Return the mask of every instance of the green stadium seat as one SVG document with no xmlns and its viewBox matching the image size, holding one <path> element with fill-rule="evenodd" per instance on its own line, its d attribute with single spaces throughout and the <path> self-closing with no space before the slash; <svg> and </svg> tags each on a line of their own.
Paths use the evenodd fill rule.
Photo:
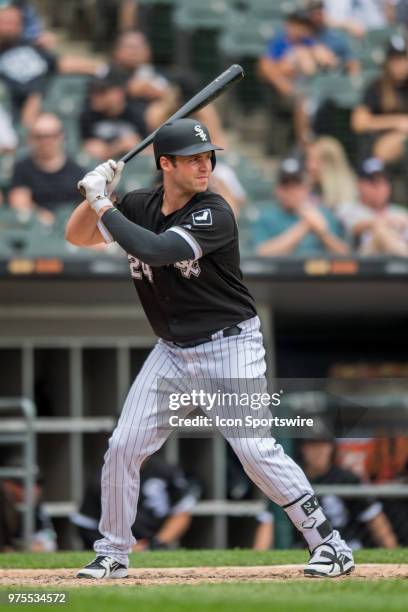
<svg viewBox="0 0 408 612">
<path fill-rule="evenodd" d="M 180 0 L 138 0 L 138 3 L 142 5 L 148 5 L 152 6 L 157 5 L 173 5 L 177 6 Z"/>
<path fill-rule="evenodd" d="M 24 254 L 29 240 L 29 236 L 34 227 L 39 227 L 40 223 L 34 214 L 25 219 L 23 215 L 10 208 L 7 206 L 2 206 L 0 209 L 0 232 L 1 242 L 14 252 L 16 254 Z"/>
<path fill-rule="evenodd" d="M 12 177 L 15 157 L 14 154 L 5 154 L 3 153 L 0 157 L 0 189 L 5 189 L 6 191 L 9 187 L 10 181 Z"/>
<path fill-rule="evenodd" d="M 120 191 L 125 192 L 151 186 L 157 173 L 156 167 L 152 155 L 138 155 L 126 164 L 124 169 L 119 187 Z"/>
<path fill-rule="evenodd" d="M 0 258 L 5 259 L 9 259 L 7 258 L 13 257 L 14 253 L 12 246 L 5 241 L 4 242 L 3 237 L 0 229 Z"/>
<path fill-rule="evenodd" d="M 264 54 L 267 41 L 271 39 L 282 26 L 282 21 L 265 21 L 260 19 L 235 13 L 234 19 L 229 20 L 228 24 L 220 37 L 219 43 L 221 51 L 228 57 L 238 59 L 243 57 L 258 58 Z"/>
<path fill-rule="evenodd" d="M 77 159 L 81 151 L 82 144 L 79 125 L 77 119 L 73 117 L 61 117 L 63 125 L 64 132 L 65 146 L 66 152 L 77 161 Z"/>
<path fill-rule="evenodd" d="M 45 94 L 42 108 L 46 111 L 55 113 L 62 117 L 77 117 L 81 111 L 87 92 L 87 88 L 90 77 L 85 75 L 55 75 L 50 81 Z"/>
<path fill-rule="evenodd" d="M 68 220 L 76 206 L 75 204 L 60 203 L 62 204 L 56 204 L 54 212 L 55 214 L 55 221 L 53 227 L 53 232 L 59 236 L 63 238 L 65 234 L 65 230 Z"/>
<path fill-rule="evenodd" d="M 365 82 L 364 78 L 362 74 L 349 76 L 348 74 L 332 72 L 318 74 L 304 86 L 304 94 L 312 100 L 318 105 L 327 100 L 333 100 L 341 108 L 351 109 L 359 103 Z"/>
<path fill-rule="evenodd" d="M 39 228 L 34 228 L 29 232 L 27 244 L 25 251 L 25 255 L 32 258 L 37 257 L 62 257 L 66 255 L 67 247 L 66 241 L 52 229 L 44 226 Z"/>
<path fill-rule="evenodd" d="M 254 17 L 266 21 L 270 20 L 275 21 L 284 19 L 286 15 L 296 9 L 298 3 L 294 0 L 285 0 L 278 2 L 271 0 L 248 0 L 245 2 L 239 2 L 239 10 L 249 18 Z"/>
<path fill-rule="evenodd" d="M 9 112 L 11 111 L 12 107 L 11 99 L 10 96 L 8 88 L 5 83 L 0 81 L 0 104 Z"/>
<path fill-rule="evenodd" d="M 228 11 L 228 2 L 225 0 L 208 0 L 204 2 L 201 0 L 179 0 L 174 15 L 175 25 L 181 29 L 192 31 L 196 29 L 223 29 L 226 21 Z"/>
<path fill-rule="evenodd" d="M 274 190 L 274 182 L 273 177 L 266 176 L 262 168 L 254 164 L 252 160 L 244 156 L 237 156 L 235 160 L 232 158 L 227 158 L 227 162 L 236 172 L 239 179 L 247 193 L 248 199 L 251 202 L 271 198 Z"/>
<path fill-rule="evenodd" d="M 385 49 L 390 38 L 394 34 L 403 34 L 403 30 L 399 27 L 394 25 L 390 25 L 380 29 L 371 30 L 367 31 L 364 37 L 363 41 L 363 45 L 368 49 L 379 48 Z"/>
</svg>

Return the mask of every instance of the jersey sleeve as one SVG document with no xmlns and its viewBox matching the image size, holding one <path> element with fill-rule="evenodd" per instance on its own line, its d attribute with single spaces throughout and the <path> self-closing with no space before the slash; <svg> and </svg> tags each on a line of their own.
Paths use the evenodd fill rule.
<svg viewBox="0 0 408 612">
<path fill-rule="evenodd" d="M 206 205 L 204 203 L 202 208 L 194 211 L 190 214 L 186 221 L 179 225 L 171 228 L 167 231 L 175 232 L 187 242 L 193 251 L 195 259 L 199 259 L 203 256 L 226 247 L 233 241 L 237 234 L 237 226 L 232 211 L 225 208 L 212 205 Z"/>
<path fill-rule="evenodd" d="M 128 220 L 134 221 L 131 215 L 130 208 L 130 199 L 131 191 L 121 198 L 116 202 L 115 206 Z M 113 243 L 115 241 L 111 234 L 101 219 L 97 220 L 97 226 L 101 235 L 102 235 L 104 242 L 107 244 Z M 134 216 L 136 209 L 134 205 L 132 212 Z"/>
</svg>

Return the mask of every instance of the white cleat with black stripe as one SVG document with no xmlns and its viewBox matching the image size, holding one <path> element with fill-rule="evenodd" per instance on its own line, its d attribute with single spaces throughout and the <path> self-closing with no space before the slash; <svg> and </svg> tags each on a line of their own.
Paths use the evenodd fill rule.
<svg viewBox="0 0 408 612">
<path fill-rule="evenodd" d="M 307 565 L 304 570 L 305 577 L 338 577 L 344 575 L 350 574 L 355 568 L 353 557 L 351 550 L 342 552 L 337 551 L 334 545 L 328 542 L 320 545 L 315 548 Z"/>
<path fill-rule="evenodd" d="M 109 556 L 97 556 L 94 560 L 77 573 L 77 578 L 100 579 L 111 579 L 124 578 L 128 577 L 128 571 L 127 567 L 117 562 L 116 560 Z"/>
</svg>

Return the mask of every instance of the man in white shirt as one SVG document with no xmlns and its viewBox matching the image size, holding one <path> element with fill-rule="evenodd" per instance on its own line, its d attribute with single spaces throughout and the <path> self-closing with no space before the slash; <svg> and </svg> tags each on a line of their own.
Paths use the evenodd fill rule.
<svg viewBox="0 0 408 612">
<path fill-rule="evenodd" d="M 359 204 L 345 204 L 338 209 L 338 216 L 345 226 L 362 255 L 387 255 L 408 256 L 408 213 L 404 208 L 390 203 L 391 191 L 391 185 L 385 173 L 385 168 L 383 162 L 376 158 L 368 158 L 362 164 L 359 170 L 358 190 L 359 194 Z"/>
</svg>

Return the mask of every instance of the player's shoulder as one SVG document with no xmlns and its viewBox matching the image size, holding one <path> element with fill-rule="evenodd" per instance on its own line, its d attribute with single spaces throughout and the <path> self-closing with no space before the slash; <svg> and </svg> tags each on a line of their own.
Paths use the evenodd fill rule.
<svg viewBox="0 0 408 612">
<path fill-rule="evenodd" d="M 140 210 L 142 206 L 144 207 L 152 205 L 157 202 L 157 199 L 162 197 L 163 186 L 155 186 L 153 187 L 141 188 L 130 191 L 117 202 L 116 206 L 121 212 L 127 216 L 131 216 L 136 211 Z"/>
<path fill-rule="evenodd" d="M 197 194 L 194 199 L 191 206 L 191 211 L 194 212 L 209 208 L 216 213 L 226 214 L 234 218 L 234 214 L 231 207 L 227 201 L 219 194 L 208 190 L 204 192 Z"/>
</svg>

